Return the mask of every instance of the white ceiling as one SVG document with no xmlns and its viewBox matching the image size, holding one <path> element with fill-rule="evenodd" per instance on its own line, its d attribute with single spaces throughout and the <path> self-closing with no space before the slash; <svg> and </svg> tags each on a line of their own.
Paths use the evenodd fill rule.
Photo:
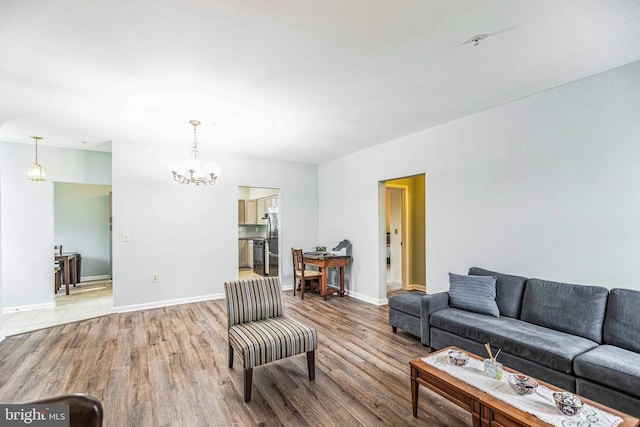
<svg viewBox="0 0 640 427">
<path fill-rule="evenodd" d="M 640 0 L 121 0 L 99 1 L 57 0 L 1 0 L 0 5 L 0 141 L 31 143 L 30 135 L 43 135 L 42 145 L 110 151 L 111 142 L 183 145 L 187 156 L 193 138 L 189 118 L 203 121 L 197 135 L 202 149 L 272 158 L 318 163 L 397 138 L 619 66 L 640 60 Z M 464 42 L 476 34 L 490 34 L 479 46 Z"/>
</svg>

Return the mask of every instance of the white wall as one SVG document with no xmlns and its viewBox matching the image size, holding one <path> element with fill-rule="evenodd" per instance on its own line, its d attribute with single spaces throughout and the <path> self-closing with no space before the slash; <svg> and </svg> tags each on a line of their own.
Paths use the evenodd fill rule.
<svg viewBox="0 0 640 427">
<path fill-rule="evenodd" d="M 2 307 L 6 311 L 18 308 L 40 307 L 52 305 L 54 300 L 53 286 L 54 206 L 54 182 L 71 182 L 95 184 L 111 184 L 111 154 L 107 153 L 51 148 L 45 145 L 39 146 L 39 162 L 47 168 L 48 181 L 42 182 L 33 182 L 26 179 L 26 166 L 34 162 L 34 146 L 30 144 L 20 144 L 0 142 L 0 228 L 1 262 L 0 287 L 2 291 Z"/>
<path fill-rule="evenodd" d="M 567 282 L 640 289 L 637 273 L 637 247 L 640 235 L 640 61 L 630 65 L 598 75 L 329 162 L 320 166 L 320 240 L 330 242 L 349 237 L 353 245 L 351 293 L 384 302 L 384 226 L 384 193 L 378 181 L 422 173 L 427 174 L 427 292 L 448 290 L 447 272 L 465 273 L 470 266 L 480 266 L 502 272 Z M 335 211 L 343 212 L 340 222 L 335 220 Z"/>
<path fill-rule="evenodd" d="M 127 310 L 224 296 L 223 282 L 238 279 L 238 235 L 237 212 L 238 186 L 279 188 L 281 267 L 282 286 L 291 286 L 292 265 L 288 254 L 291 247 L 309 247 L 317 243 L 318 205 L 317 165 L 281 162 L 211 153 L 201 149 L 201 160 L 216 161 L 224 170 L 221 177 L 213 187 L 199 187 L 176 184 L 165 165 L 168 160 L 181 159 L 189 155 L 189 146 L 166 147 L 140 144 L 113 142 L 113 202 L 114 240 L 113 253 L 114 309 Z M 151 283 L 152 272 L 159 275 L 159 283 Z M 123 232 L 129 233 L 129 242 L 122 242 Z"/>
</svg>

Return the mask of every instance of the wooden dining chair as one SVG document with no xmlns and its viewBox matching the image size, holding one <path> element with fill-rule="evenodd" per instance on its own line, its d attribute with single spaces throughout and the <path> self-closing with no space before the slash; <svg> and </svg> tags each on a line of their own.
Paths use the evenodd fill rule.
<svg viewBox="0 0 640 427">
<path fill-rule="evenodd" d="M 303 253 L 302 249 L 296 249 L 292 248 L 292 252 L 294 276 L 294 284 L 293 295 L 296 296 L 296 287 L 300 284 L 300 289 L 301 299 L 304 299 L 304 294 L 307 283 L 311 287 L 314 285 L 319 288 L 320 284 L 320 280 L 322 276 L 321 272 L 314 270 L 306 270 L 305 267 Z"/>
<path fill-rule="evenodd" d="M 311 382 L 315 379 L 315 350 L 318 344 L 316 330 L 285 316 L 284 300 L 278 277 L 264 278 L 230 282 L 224 284 L 227 307 L 228 331 L 229 368 L 233 368 L 235 350 L 243 361 L 244 375 L 244 401 L 248 403 L 251 399 L 252 375 L 254 367 L 299 354 L 306 353 L 307 361 L 308 377 Z"/>
</svg>

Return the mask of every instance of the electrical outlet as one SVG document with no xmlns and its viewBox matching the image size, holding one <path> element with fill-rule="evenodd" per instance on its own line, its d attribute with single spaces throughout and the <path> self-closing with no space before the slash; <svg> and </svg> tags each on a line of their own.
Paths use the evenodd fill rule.
<svg viewBox="0 0 640 427">
<path fill-rule="evenodd" d="M 129 240 L 129 234 L 128 232 L 124 232 L 123 234 L 122 232 L 122 242 L 128 242 Z"/>
<path fill-rule="evenodd" d="M 157 273 L 152 273 L 152 279 L 152 283 L 157 283 L 159 281 L 159 277 Z"/>
</svg>

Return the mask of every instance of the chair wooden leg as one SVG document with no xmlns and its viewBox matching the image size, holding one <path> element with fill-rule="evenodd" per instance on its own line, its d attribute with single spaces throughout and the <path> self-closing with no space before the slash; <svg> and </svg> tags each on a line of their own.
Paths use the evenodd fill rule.
<svg viewBox="0 0 640 427">
<path fill-rule="evenodd" d="M 397 328 L 396 326 L 392 326 L 392 331 L 393 333 L 397 333 Z"/>
<path fill-rule="evenodd" d="M 253 368 L 247 368 L 249 369 L 245 369 L 244 388 L 244 400 L 246 403 L 250 402 L 251 398 L 252 384 L 252 376 Z"/>
<path fill-rule="evenodd" d="M 311 381 L 315 380 L 315 350 L 313 350 L 306 353 L 307 357 L 307 361 L 308 369 L 309 380 Z"/>
<path fill-rule="evenodd" d="M 233 348 L 229 343 L 228 358 L 229 368 L 233 368 L 233 364 L 234 352 Z"/>
<path fill-rule="evenodd" d="M 293 296 L 296 296 L 296 294 L 297 280 L 294 276 L 293 289 Z M 295 271 L 294 274 L 295 276 Z"/>
<path fill-rule="evenodd" d="M 304 299 L 304 295 L 306 284 L 307 283 L 306 280 L 302 280 L 301 278 L 300 283 L 300 290 L 301 300 L 303 300 Z"/>
</svg>

